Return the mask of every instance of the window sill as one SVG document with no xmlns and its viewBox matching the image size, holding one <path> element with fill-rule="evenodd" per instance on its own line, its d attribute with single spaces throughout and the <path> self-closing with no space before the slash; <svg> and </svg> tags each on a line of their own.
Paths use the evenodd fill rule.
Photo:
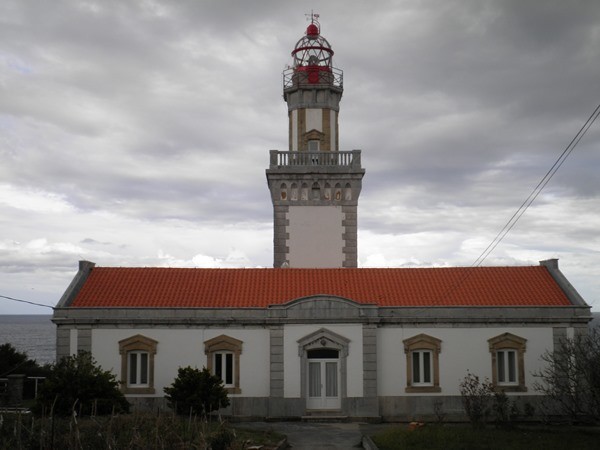
<svg viewBox="0 0 600 450">
<path fill-rule="evenodd" d="M 139 387 L 123 386 L 121 390 L 124 394 L 155 394 L 155 388 L 153 387 Z"/>
<path fill-rule="evenodd" d="M 237 387 L 225 387 L 225 391 L 226 390 L 228 394 L 241 394 L 241 388 Z"/>
<path fill-rule="evenodd" d="M 527 387 L 522 385 L 498 385 L 494 386 L 495 391 L 504 392 L 527 392 Z"/>
<path fill-rule="evenodd" d="M 441 387 L 437 386 L 409 386 L 405 388 L 405 392 L 408 393 L 437 393 L 441 392 Z"/>
</svg>

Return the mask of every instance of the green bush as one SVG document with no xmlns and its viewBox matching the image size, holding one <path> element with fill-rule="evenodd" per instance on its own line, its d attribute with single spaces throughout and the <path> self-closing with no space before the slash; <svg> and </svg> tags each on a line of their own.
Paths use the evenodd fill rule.
<svg viewBox="0 0 600 450">
<path fill-rule="evenodd" d="M 217 376 L 212 375 L 207 368 L 200 369 L 189 367 L 179 367 L 177 376 L 171 386 L 164 388 L 165 396 L 168 401 L 170 406 L 179 414 L 189 414 L 190 412 L 198 415 L 205 416 L 213 411 L 229 405 L 229 401 L 226 390 L 221 379 Z"/>
<path fill-rule="evenodd" d="M 53 414 L 63 416 L 71 415 L 74 411 L 79 415 L 102 415 L 121 412 L 129 412 L 129 404 L 119 389 L 119 384 L 114 375 L 109 371 L 104 371 L 88 352 L 80 352 L 79 355 L 62 358 L 60 362 L 53 367 L 48 377 L 42 385 L 39 391 L 34 408 L 35 413 Z"/>
</svg>

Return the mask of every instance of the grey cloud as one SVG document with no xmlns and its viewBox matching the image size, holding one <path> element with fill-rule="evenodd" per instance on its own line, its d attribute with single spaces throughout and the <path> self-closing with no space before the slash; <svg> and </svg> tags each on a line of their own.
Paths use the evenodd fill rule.
<svg viewBox="0 0 600 450">
<path fill-rule="evenodd" d="M 47 237 L 49 250 L 38 254 L 0 246 L 5 271 L 17 270 L 33 284 L 40 270 L 60 272 L 65 287 L 76 266 L 74 250 L 57 244 L 76 243 L 88 257 L 107 265 L 157 265 L 157 248 L 170 256 L 169 261 L 189 261 L 196 253 L 223 262 L 229 250 L 202 242 L 179 244 L 176 235 L 201 230 L 200 236 L 228 227 L 244 230 L 253 237 L 265 232 L 269 244 L 272 209 L 264 176 L 270 148 L 287 149 L 287 108 L 281 97 L 281 70 L 291 61 L 290 52 L 307 25 L 304 15 L 313 5 L 266 0 L 245 8 L 233 1 L 53 2 L 52 7 L 17 0 L 0 4 L 0 145 L 2 182 L 24 192 L 51 192 L 65 201 L 64 224 L 54 212 L 26 212 L 0 204 L 1 222 L 6 238 L 24 241 Z M 440 0 L 432 2 L 327 2 L 319 6 L 324 36 L 334 45 L 334 63 L 345 71 L 345 90 L 340 113 L 340 143 L 343 150 L 362 148 L 366 173 L 359 211 L 359 232 L 413 264 L 470 264 L 473 241 L 489 241 L 542 177 L 597 104 L 600 85 L 599 5 L 594 2 Z M 586 292 L 598 292 L 592 279 L 600 275 L 587 269 L 600 247 L 593 230 L 598 223 L 598 124 L 572 154 L 507 241 L 487 262 L 505 264 L 536 263 L 535 253 L 572 258 L 566 267 L 573 267 Z M 251 257 L 250 265 L 269 265 L 272 248 L 241 250 Z M 436 249 L 417 239 L 420 233 L 447 237 Z M 130 235 L 117 231 L 134 223 L 145 231 Z M 362 262 L 373 252 L 358 243 Z M 169 232 L 172 221 L 182 228 Z"/>
</svg>

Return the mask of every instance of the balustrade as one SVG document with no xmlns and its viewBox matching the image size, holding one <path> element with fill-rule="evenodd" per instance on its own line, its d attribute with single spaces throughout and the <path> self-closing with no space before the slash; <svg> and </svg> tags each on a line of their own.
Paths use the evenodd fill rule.
<svg viewBox="0 0 600 450">
<path fill-rule="evenodd" d="M 336 151 L 332 152 L 328 151 L 312 152 L 286 151 L 270 150 L 270 162 L 271 168 L 279 167 L 298 166 L 337 166 L 357 168 L 361 168 L 361 162 L 360 158 L 361 154 L 361 150 L 343 151 Z"/>
</svg>

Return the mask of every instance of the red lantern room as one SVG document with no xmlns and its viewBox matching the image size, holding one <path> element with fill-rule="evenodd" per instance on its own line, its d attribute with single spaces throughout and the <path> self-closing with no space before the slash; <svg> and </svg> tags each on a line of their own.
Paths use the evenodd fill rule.
<svg viewBox="0 0 600 450">
<path fill-rule="evenodd" d="M 333 67 L 332 58 L 334 53 L 329 42 L 320 34 L 320 26 L 317 20 L 318 15 L 311 13 L 311 22 L 308 26 L 305 34 L 296 44 L 294 49 L 291 53 L 293 60 L 293 67 L 284 71 L 284 88 L 307 84 L 312 85 L 319 84 L 332 85 L 338 87 L 342 87 L 343 74 L 342 71 Z"/>
</svg>

